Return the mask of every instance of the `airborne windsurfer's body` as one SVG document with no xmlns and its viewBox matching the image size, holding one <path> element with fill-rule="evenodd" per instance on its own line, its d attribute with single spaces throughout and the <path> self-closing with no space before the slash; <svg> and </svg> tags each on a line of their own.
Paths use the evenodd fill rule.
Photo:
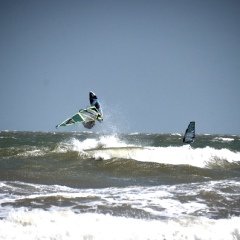
<svg viewBox="0 0 240 240">
<path fill-rule="evenodd" d="M 97 97 L 94 93 L 90 91 L 89 96 L 89 98 L 91 106 L 97 107 L 96 108 L 98 112 L 97 118 L 96 118 L 99 122 L 103 121 L 103 117 L 102 110 L 100 104 L 100 103 Z M 90 129 L 95 125 L 95 120 L 87 122 L 83 122 L 84 127 Z"/>
<path fill-rule="evenodd" d="M 98 117 L 97 115 L 97 120 L 102 121 L 103 114 L 102 111 L 99 100 L 98 99 L 96 95 L 92 92 L 89 93 L 89 98 L 91 106 L 95 106 L 99 113 Z"/>
</svg>

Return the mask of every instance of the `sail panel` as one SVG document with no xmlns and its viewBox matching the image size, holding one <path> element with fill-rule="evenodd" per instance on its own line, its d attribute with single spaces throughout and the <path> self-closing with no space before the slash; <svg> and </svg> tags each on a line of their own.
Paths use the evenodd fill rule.
<svg viewBox="0 0 240 240">
<path fill-rule="evenodd" d="M 195 138 L 195 122 L 193 121 L 189 123 L 188 127 L 185 132 L 183 140 L 184 143 L 190 143 L 194 142 Z"/>
<path fill-rule="evenodd" d="M 57 125 L 56 128 L 58 128 L 60 126 L 69 126 L 78 123 L 84 123 L 97 120 L 100 121 L 102 121 L 103 120 L 101 116 L 95 106 L 93 106 L 88 108 L 80 110 L 79 112 L 67 119 L 63 122 Z"/>
</svg>

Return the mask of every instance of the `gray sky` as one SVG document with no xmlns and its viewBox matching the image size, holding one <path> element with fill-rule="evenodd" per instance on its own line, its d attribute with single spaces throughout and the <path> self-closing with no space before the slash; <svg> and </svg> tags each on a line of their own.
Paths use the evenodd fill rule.
<svg viewBox="0 0 240 240">
<path fill-rule="evenodd" d="M 55 126 L 82 108 L 89 106 L 88 92 L 92 91 L 96 93 L 102 104 L 105 119 L 103 124 L 97 124 L 94 131 L 161 133 L 183 133 L 190 121 L 196 121 L 196 133 L 215 133 L 240 134 L 240 1 L 184 0 L 153 0 L 128 0 L 110 1 L 88 0 L 83 1 L 63 0 L 0 0 L 0 107 L 1 111 L 0 130 L 55 131 Z M 83 125 L 63 128 L 57 131 L 84 131 Z"/>
</svg>

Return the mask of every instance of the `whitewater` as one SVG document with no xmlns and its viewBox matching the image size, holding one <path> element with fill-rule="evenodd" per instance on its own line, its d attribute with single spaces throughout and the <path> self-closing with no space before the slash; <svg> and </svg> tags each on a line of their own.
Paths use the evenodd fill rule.
<svg viewBox="0 0 240 240">
<path fill-rule="evenodd" d="M 108 134 L 89 132 L 34 132 L 0 131 L 0 239 L 122 239 L 240 239 L 240 135 L 197 135 L 194 143 L 190 145 L 182 144 L 182 134 L 154 134 L 134 133 Z"/>
</svg>

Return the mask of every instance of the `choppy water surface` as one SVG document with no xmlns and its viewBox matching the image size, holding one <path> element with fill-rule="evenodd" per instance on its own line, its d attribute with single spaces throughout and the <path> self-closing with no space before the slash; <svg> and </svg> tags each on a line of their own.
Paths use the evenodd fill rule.
<svg viewBox="0 0 240 240">
<path fill-rule="evenodd" d="M 182 136 L 178 134 L 125 134 L 111 135 L 96 133 L 14 132 L 2 131 L 0 137 L 0 239 L 16 239 L 21 237 L 27 239 L 240 239 L 240 135 L 196 135 L 196 141 L 191 145 L 182 145 Z"/>
</svg>

